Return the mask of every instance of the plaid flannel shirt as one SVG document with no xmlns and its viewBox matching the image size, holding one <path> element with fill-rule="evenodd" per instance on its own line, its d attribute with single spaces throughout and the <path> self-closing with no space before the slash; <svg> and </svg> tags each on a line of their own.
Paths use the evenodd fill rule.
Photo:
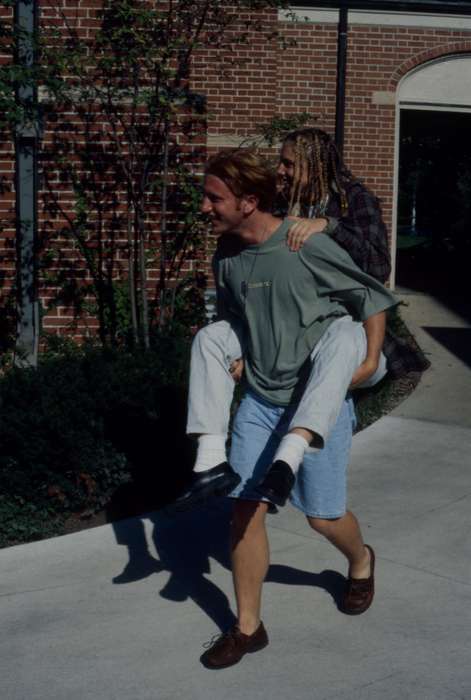
<svg viewBox="0 0 471 700">
<path fill-rule="evenodd" d="M 359 182 L 354 182 L 346 188 L 348 211 L 346 216 L 341 216 L 340 196 L 333 194 L 324 213 L 329 219 L 329 235 L 348 252 L 356 264 L 364 271 L 384 283 L 389 277 L 391 270 L 390 255 L 386 227 L 382 218 L 379 200 L 373 195 Z M 386 357 L 389 374 L 393 378 L 400 378 L 411 372 L 423 372 L 431 365 L 418 345 L 412 338 L 408 341 L 397 336 L 387 324 L 383 350 Z"/>
<path fill-rule="evenodd" d="M 325 216 L 330 221 L 326 231 L 334 240 L 348 252 L 355 263 L 365 272 L 383 283 L 389 278 L 391 266 L 387 232 L 382 216 L 379 200 L 358 181 L 354 181 L 346 186 L 348 213 L 342 217 L 340 197 L 334 191 L 323 211 L 314 206 L 309 213 L 310 217 Z M 383 351 L 386 357 L 389 374 L 394 378 L 400 378 L 411 372 L 422 372 L 431 365 L 417 344 L 412 338 L 408 341 L 397 336 L 387 324 Z"/>
<path fill-rule="evenodd" d="M 341 215 L 340 197 L 336 194 L 330 197 L 324 214 L 329 217 L 331 226 L 330 236 L 349 253 L 354 262 L 366 273 L 383 283 L 388 279 L 391 271 L 391 266 L 387 232 L 382 216 L 379 201 L 363 186 L 357 182 L 353 182 L 346 190 L 348 206 L 348 211 L 345 217 Z"/>
</svg>

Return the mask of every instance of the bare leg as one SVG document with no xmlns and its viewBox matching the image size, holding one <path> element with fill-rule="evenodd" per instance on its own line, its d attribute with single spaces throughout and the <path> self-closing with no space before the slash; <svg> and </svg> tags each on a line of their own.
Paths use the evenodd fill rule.
<svg viewBox="0 0 471 700">
<path fill-rule="evenodd" d="M 313 441 L 317 434 L 312 431 L 308 430 L 304 428 L 294 428 L 288 432 L 302 436 L 310 445 Z"/>
<path fill-rule="evenodd" d="M 367 578 L 370 574 L 370 555 L 368 550 L 364 545 L 363 539 L 358 522 L 354 514 L 347 510 L 345 515 L 340 518 L 333 520 L 329 520 L 311 517 L 307 517 L 309 525 L 316 531 L 324 536 L 340 551 L 345 555 L 349 563 L 349 576 L 358 579 Z"/>
<path fill-rule="evenodd" d="M 236 502 L 233 516 L 231 538 L 232 560 L 232 571 L 238 614 L 238 624 L 242 633 L 250 635 L 254 633 L 258 627 L 260 622 L 262 585 L 268 571 L 269 561 L 269 547 L 265 524 L 265 517 L 269 506 L 265 503 L 241 500 Z"/>
</svg>

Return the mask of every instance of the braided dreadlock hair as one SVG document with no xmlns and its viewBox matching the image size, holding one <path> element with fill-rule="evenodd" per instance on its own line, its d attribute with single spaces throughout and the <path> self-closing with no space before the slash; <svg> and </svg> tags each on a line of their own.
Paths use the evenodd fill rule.
<svg viewBox="0 0 471 700">
<path fill-rule="evenodd" d="M 290 196 L 289 213 L 299 215 L 302 207 L 311 207 L 316 206 L 318 216 L 324 214 L 333 188 L 337 192 L 340 198 L 342 216 L 347 212 L 348 206 L 345 186 L 354 181 L 354 177 L 344 164 L 333 139 L 330 135 L 318 128 L 305 128 L 288 133 L 282 145 L 289 144 L 294 148 L 295 157 L 294 176 Z"/>
</svg>

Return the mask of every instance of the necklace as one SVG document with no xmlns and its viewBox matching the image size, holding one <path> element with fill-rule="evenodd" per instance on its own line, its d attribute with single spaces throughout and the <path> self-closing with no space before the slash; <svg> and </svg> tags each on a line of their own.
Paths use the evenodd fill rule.
<svg viewBox="0 0 471 700">
<path fill-rule="evenodd" d="M 261 246 L 265 241 L 268 235 L 268 227 L 265 227 L 255 252 L 251 266 L 248 275 L 246 275 L 245 270 L 243 256 L 243 250 L 239 257 L 242 275 L 243 279 L 241 283 L 241 297 L 242 295 L 244 310 L 246 306 L 250 283 L 254 272 L 259 252 Z"/>
</svg>

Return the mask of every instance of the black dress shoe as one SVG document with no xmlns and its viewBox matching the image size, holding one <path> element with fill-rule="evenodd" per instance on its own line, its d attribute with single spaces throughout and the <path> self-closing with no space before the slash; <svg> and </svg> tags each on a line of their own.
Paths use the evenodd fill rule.
<svg viewBox="0 0 471 700">
<path fill-rule="evenodd" d="M 295 477 L 293 472 L 289 465 L 282 460 L 276 460 L 271 466 L 261 483 L 256 488 L 256 492 L 260 495 L 279 506 L 284 506 L 289 495 L 295 483 Z"/>
<path fill-rule="evenodd" d="M 224 496 L 228 494 L 237 486 L 241 479 L 239 475 L 233 470 L 227 462 L 224 462 L 208 470 L 201 472 L 193 472 L 191 476 L 191 480 L 186 489 L 169 508 L 170 511 L 184 511 L 198 504 L 202 503 L 212 496 Z"/>
</svg>

